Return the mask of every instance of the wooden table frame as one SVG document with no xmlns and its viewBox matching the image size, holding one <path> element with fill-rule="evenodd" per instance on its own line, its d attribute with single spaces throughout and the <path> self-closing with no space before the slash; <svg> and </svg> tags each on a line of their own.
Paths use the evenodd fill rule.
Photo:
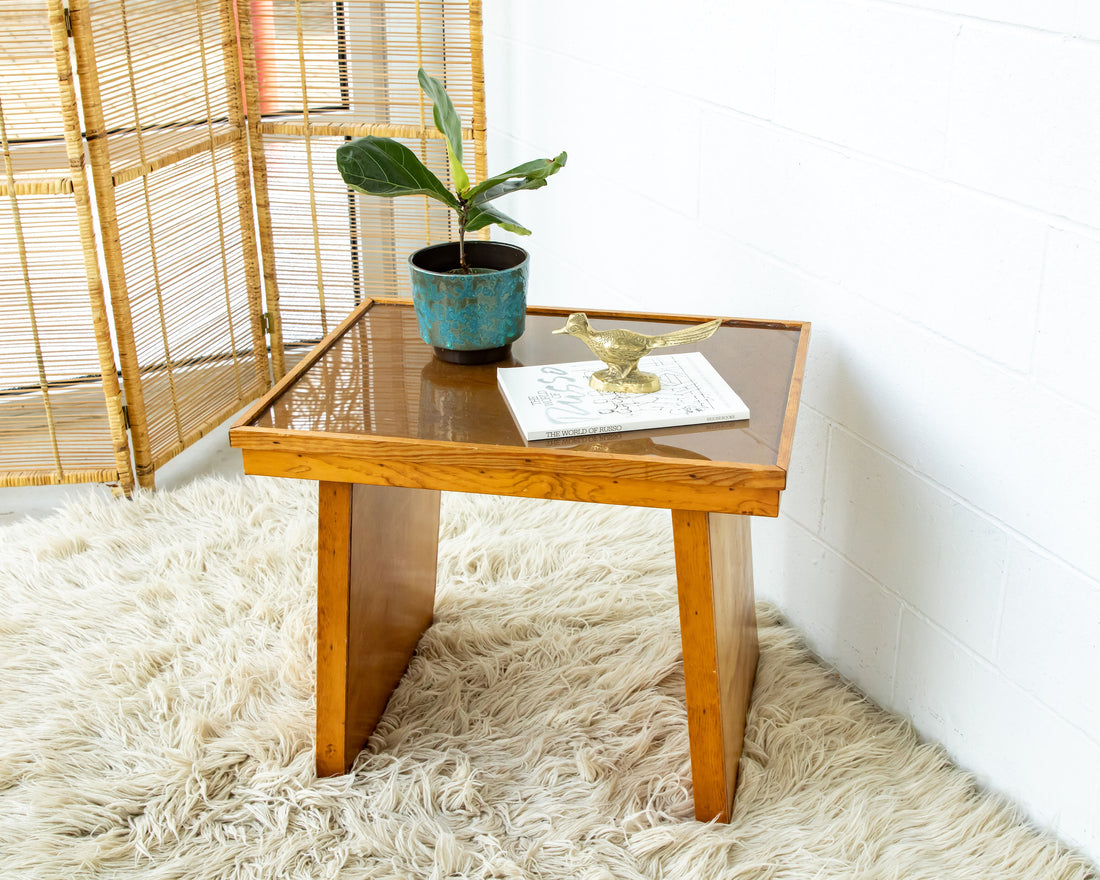
<svg viewBox="0 0 1100 880">
<path fill-rule="evenodd" d="M 256 425 L 256 421 L 376 304 L 367 300 L 230 429 L 231 444 L 243 451 L 245 472 L 319 481 L 318 541 L 317 773 L 324 776 L 347 772 L 381 716 L 433 614 L 440 499 L 443 490 L 671 508 L 696 817 L 701 820 L 730 821 L 757 654 L 749 517 L 744 514 L 776 516 L 786 479 L 809 336 L 809 323 L 726 320 L 729 324 L 798 331 L 797 351 L 789 380 L 776 463 L 751 464 L 615 454 L 598 456 L 559 448 L 470 444 L 445 440 L 354 435 Z M 696 323 L 706 317 L 620 314 L 612 318 Z M 531 314 L 566 316 L 567 310 L 532 309 Z M 384 300 L 387 305 L 409 306 L 406 300 Z"/>
</svg>

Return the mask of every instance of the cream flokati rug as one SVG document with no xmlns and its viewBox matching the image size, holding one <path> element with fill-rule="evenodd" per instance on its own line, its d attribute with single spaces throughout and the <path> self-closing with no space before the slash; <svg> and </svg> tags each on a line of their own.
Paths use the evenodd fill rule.
<svg viewBox="0 0 1100 880">
<path fill-rule="evenodd" d="M 0 528 L 0 878 L 719 878 L 1087 878 L 1088 865 L 1030 830 L 1011 809 L 983 795 L 932 746 L 921 745 L 906 726 L 872 708 L 813 662 L 772 610 L 760 608 L 762 652 L 734 823 L 704 826 L 693 819 L 669 518 L 665 512 L 455 495 L 445 496 L 437 616 L 375 736 L 350 775 L 318 780 L 312 770 L 315 525 L 313 484 L 245 477 L 236 483 L 212 479 L 123 502 L 87 500 L 53 517 Z"/>
</svg>

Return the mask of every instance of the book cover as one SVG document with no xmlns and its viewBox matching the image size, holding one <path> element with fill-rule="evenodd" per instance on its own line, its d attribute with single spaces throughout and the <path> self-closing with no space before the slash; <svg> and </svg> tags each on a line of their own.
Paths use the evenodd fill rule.
<svg viewBox="0 0 1100 880">
<path fill-rule="evenodd" d="M 700 352 L 680 354 L 648 356 L 640 360 L 639 369 L 659 374 L 662 388 L 657 392 L 642 394 L 596 391 L 588 385 L 590 374 L 606 366 L 598 360 L 538 366 L 501 368 L 497 370 L 498 384 L 517 424 L 527 441 L 684 425 L 749 419 L 749 409 Z"/>
</svg>

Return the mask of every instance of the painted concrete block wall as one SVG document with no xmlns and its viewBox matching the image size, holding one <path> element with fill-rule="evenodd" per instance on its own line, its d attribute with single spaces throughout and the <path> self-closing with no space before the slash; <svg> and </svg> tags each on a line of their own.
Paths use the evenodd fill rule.
<svg viewBox="0 0 1100 880">
<path fill-rule="evenodd" d="M 532 300 L 545 304 L 806 319 L 815 324 L 790 486 L 780 519 L 754 521 L 757 594 L 778 603 L 821 655 L 879 703 L 904 713 L 991 787 L 1020 800 L 1034 820 L 1100 857 L 1100 198 L 1100 5 L 1069 0 L 684 0 L 680 4 L 485 1 L 490 170 L 569 149 L 569 166 L 544 190 L 512 196 L 504 209 L 532 228 Z"/>
</svg>

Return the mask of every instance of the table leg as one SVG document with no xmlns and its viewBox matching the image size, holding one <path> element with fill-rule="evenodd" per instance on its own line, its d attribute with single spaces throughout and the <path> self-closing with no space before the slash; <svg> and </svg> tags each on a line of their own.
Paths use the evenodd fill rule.
<svg viewBox="0 0 1100 880">
<path fill-rule="evenodd" d="M 322 482 L 319 486 L 318 531 L 318 608 L 316 746 L 316 766 L 319 777 L 346 773 L 380 718 L 423 633 L 432 622 L 436 572 L 440 495 L 439 491 L 383 486 Z"/>
<path fill-rule="evenodd" d="M 672 511 L 693 784 L 696 819 L 730 822 L 745 728 L 745 721 L 755 675 L 758 653 L 752 574 L 750 520 L 748 516 L 676 510 Z"/>
</svg>

